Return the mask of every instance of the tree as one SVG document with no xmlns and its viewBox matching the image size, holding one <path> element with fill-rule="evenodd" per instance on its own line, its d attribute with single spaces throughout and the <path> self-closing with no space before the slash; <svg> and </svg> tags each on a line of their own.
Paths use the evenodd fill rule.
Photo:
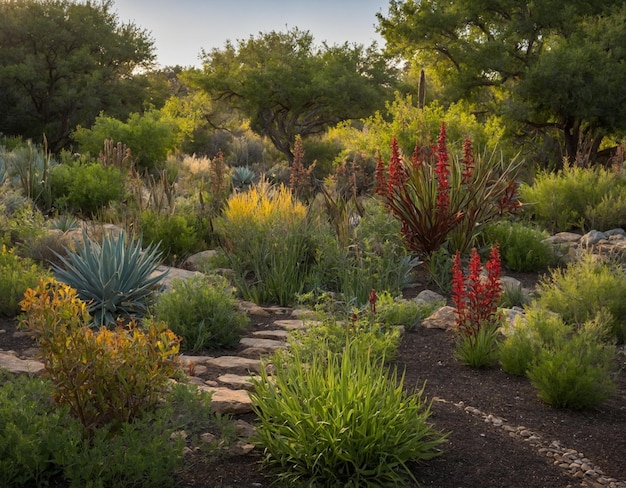
<svg viewBox="0 0 626 488">
<path fill-rule="evenodd" d="M 378 14 L 379 30 L 386 40 L 389 53 L 420 62 L 438 75 L 449 100 L 470 99 L 481 104 L 484 111 L 505 113 L 514 120 L 541 129 L 557 129 L 563 142 L 563 155 L 572 161 L 583 153 L 585 158 L 593 160 L 598 139 L 607 134 L 625 132 L 623 89 L 620 97 L 618 87 L 624 85 L 624 44 L 618 45 L 617 40 L 624 37 L 624 8 L 622 0 L 598 0 L 594 2 L 583 0 L 543 0 L 539 2 L 504 0 L 477 2 L 471 0 L 439 1 L 391 0 L 388 16 Z M 562 85 L 563 77 L 568 84 Z"/>
<path fill-rule="evenodd" d="M 292 161 L 296 135 L 303 137 L 321 133 L 340 121 L 361 118 L 384 106 L 385 100 L 390 96 L 395 79 L 395 72 L 374 45 L 367 49 L 359 45 L 315 46 L 311 35 L 307 32 L 294 29 L 284 33 L 274 31 L 238 41 L 236 46 L 229 41 L 224 48 L 202 53 L 204 64 L 203 71 L 195 71 L 192 81 L 217 99 L 226 99 L 250 119 L 252 129 L 259 134 L 270 138 L 273 144 Z"/>
<path fill-rule="evenodd" d="M 69 144 L 71 132 L 78 123 L 89 127 L 97 115 L 104 110 L 117 117 L 125 117 L 142 102 L 141 91 L 132 78 L 139 70 L 151 67 L 155 59 L 153 42 L 147 33 L 131 23 L 120 24 L 115 13 L 111 12 L 113 0 L 74 2 L 67 0 L 0 0 L 0 132 L 40 139 L 45 134 L 50 148 L 55 151 Z"/>
</svg>

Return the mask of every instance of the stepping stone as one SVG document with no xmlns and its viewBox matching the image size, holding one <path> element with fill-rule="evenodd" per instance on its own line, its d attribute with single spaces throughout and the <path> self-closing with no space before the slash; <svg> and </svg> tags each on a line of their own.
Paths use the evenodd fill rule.
<svg viewBox="0 0 626 488">
<path fill-rule="evenodd" d="M 260 368 L 260 360 L 240 357 L 236 356 L 220 356 L 222 357 L 210 358 L 207 362 L 207 364 L 228 370 L 233 369 L 244 369 L 259 372 Z"/>
<path fill-rule="evenodd" d="M 253 338 L 242 338 L 239 342 L 241 346 L 262 350 L 272 351 L 278 349 L 287 347 L 284 341 L 275 340 L 271 339 Z"/>
<path fill-rule="evenodd" d="M 245 376 L 228 373 L 218 377 L 219 382 L 230 386 L 239 389 L 243 389 L 248 390 L 252 389 L 251 376 Z"/>
<path fill-rule="evenodd" d="M 187 364 L 191 363 L 195 365 L 206 363 L 215 358 L 211 356 L 198 356 L 182 355 L 181 354 L 180 359 L 183 365 L 187 365 Z"/>
<path fill-rule="evenodd" d="M 287 339 L 288 335 L 289 335 L 288 331 L 284 330 L 268 330 L 264 331 L 256 331 L 251 334 L 257 338 L 283 340 Z"/>
<path fill-rule="evenodd" d="M 274 326 L 280 327 L 287 330 L 295 330 L 304 329 L 307 327 L 304 321 L 300 319 L 285 319 L 283 320 L 278 320 L 274 322 Z"/>
<path fill-rule="evenodd" d="M 235 414 L 252 412 L 251 401 L 247 390 L 235 390 L 224 387 L 203 386 L 202 385 L 197 388 L 208 392 L 212 392 L 211 401 L 211 408 L 213 412 L 225 414 L 230 413 Z"/>
<path fill-rule="evenodd" d="M 0 352 L 0 369 L 6 369 L 12 373 L 39 373 L 44 370 L 44 364 L 38 361 L 29 359 L 21 359 L 12 353 L 4 352 Z"/>
</svg>

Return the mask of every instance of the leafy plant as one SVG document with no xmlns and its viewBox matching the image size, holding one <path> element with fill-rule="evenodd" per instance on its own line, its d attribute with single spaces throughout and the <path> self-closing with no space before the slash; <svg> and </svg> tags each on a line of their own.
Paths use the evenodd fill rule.
<svg viewBox="0 0 626 488">
<path fill-rule="evenodd" d="M 2 245 L 0 253 L 0 316 L 15 317 L 20 311 L 20 301 L 23 297 L 25 292 L 28 288 L 36 286 L 41 276 L 46 276 L 46 270 L 27 258 L 22 258 L 15 254 L 14 250 Z"/>
<path fill-rule="evenodd" d="M 472 243 L 481 226 L 518 208 L 516 193 L 517 185 L 515 181 L 522 162 L 514 160 L 508 164 L 495 160 L 493 156 L 489 159 L 474 159 L 470 141 L 466 139 L 462 159 L 450 158 L 446 144 L 446 129 L 442 122 L 437 146 L 423 149 L 416 145 L 410 162 L 403 161 L 396 139 L 392 139 L 392 155 L 387 169 L 380 158 L 376 171 L 376 193 L 382 196 L 389 209 L 401 223 L 401 230 L 408 247 L 426 260 L 445 243 L 449 242 L 450 250 L 464 252 Z"/>
<path fill-rule="evenodd" d="M 453 266 L 453 277 L 452 298 L 456 307 L 455 311 L 457 332 L 460 338 L 456 351 L 456 356 L 466 364 L 476 368 L 489 365 L 495 358 L 497 334 L 497 326 L 500 319 L 497 313 L 497 307 L 502 290 L 500 280 L 500 259 L 497 246 L 493 246 L 491 251 L 490 258 L 486 265 L 487 273 L 486 279 L 482 277 L 482 268 L 479 255 L 476 249 L 472 249 L 469 264 L 469 273 L 466 281 L 463 274 L 460 255 L 458 251 L 455 255 Z"/>
<path fill-rule="evenodd" d="M 265 449 L 265 465 L 276 470 L 277 478 L 290 484 L 301 482 L 324 486 L 361 486 L 370 484 L 383 485 L 387 484 L 402 485 L 408 477 L 415 481 L 407 465 L 409 461 L 427 460 L 441 454 L 437 448 L 446 438 L 428 423 L 431 408 L 422 401 L 423 389 L 408 395 L 403 388 L 403 376 L 398 377 L 395 370 L 389 374 L 381 362 L 373 359 L 352 341 L 348 341 L 341 354 L 318 354 L 309 361 L 299 357 L 296 350 L 292 360 L 284 363 L 278 362 L 270 378 L 266 364 L 262 366 L 260 378 L 254 381 L 254 390 L 251 394 L 254 410 L 260 422 L 257 428 L 258 441 Z"/>
<path fill-rule="evenodd" d="M 172 284 L 172 290 L 162 293 L 157 300 L 154 310 L 154 315 L 158 320 L 166 322 L 172 331 L 182 338 L 181 346 L 185 350 L 196 352 L 200 350 L 233 346 L 238 342 L 241 330 L 248 324 L 248 316 L 238 309 L 236 299 L 226 280 L 219 276 L 203 276 L 197 275 L 186 280 L 175 279 Z"/>
<path fill-rule="evenodd" d="M 169 261 L 175 263 L 183 260 L 191 254 L 200 250 L 203 243 L 203 239 L 201 233 L 198 228 L 197 223 L 193 218 L 189 218 L 181 214 L 170 215 L 164 214 L 151 210 L 147 210 L 141 213 L 141 221 L 142 237 L 147 244 L 158 245 L 163 257 Z"/>
<path fill-rule="evenodd" d="M 67 232 L 71 230 L 78 229 L 79 225 L 78 219 L 74 216 L 70 214 L 66 213 L 62 213 L 50 221 L 50 228 L 53 229 L 60 230 L 63 232 Z"/>
<path fill-rule="evenodd" d="M 300 292 L 308 272 L 308 231 L 305 206 L 294 199 L 290 191 L 284 186 L 275 187 L 262 180 L 245 192 L 239 192 L 232 195 L 227 202 L 222 217 L 215 223 L 222 240 L 223 247 L 238 277 L 237 284 L 245 298 L 261 303 L 270 301 L 284 306 L 294 302 L 296 294 Z"/>
<path fill-rule="evenodd" d="M 114 429 L 139 417 L 157 405 L 170 377 L 177 375 L 179 367 L 175 359 L 179 348 L 179 339 L 161 323 L 147 321 L 141 329 L 134 321 L 125 326 L 119 326 L 113 331 L 103 327 L 97 332 L 86 326 L 90 322 L 86 304 L 78 298 L 75 290 L 52 279 L 40 281 L 38 288 L 28 290 L 21 304 L 25 313 L 22 324 L 37 337 L 46 374 L 54 384 L 54 399 L 59 405 L 68 407 L 72 415 L 80 421 L 86 436 L 93 437 L 98 428 L 112 423 Z"/>
<path fill-rule="evenodd" d="M 120 169 L 112 166 L 106 168 L 97 162 L 84 164 L 76 163 L 56 165 L 50 173 L 50 183 L 52 199 L 56 207 L 89 216 L 94 216 L 105 207 L 111 203 L 121 201 L 124 195 L 124 176 Z"/>
<path fill-rule="evenodd" d="M 231 177 L 231 183 L 235 189 L 244 190 L 248 188 L 255 182 L 256 178 L 256 174 L 252 169 L 247 166 L 238 166 L 233 169 Z"/>
<path fill-rule="evenodd" d="M 548 234 L 520 222 L 499 221 L 486 226 L 483 230 L 482 236 L 488 245 L 498 244 L 503 263 L 509 270 L 520 272 L 535 272 L 547 269 L 556 260 L 551 246 L 544 241 Z"/>
<path fill-rule="evenodd" d="M 149 245 L 142 251 L 142 239 L 132 240 L 122 231 L 118 235 L 104 234 L 101 244 L 90 240 L 83 231 L 83 243 L 75 251 L 68 249 L 68 256 L 59 256 L 61 265 L 53 265 L 54 274 L 59 279 L 76 289 L 80 298 L 88 303 L 89 312 L 93 317 L 95 325 L 114 324 L 118 317 L 144 316 L 153 294 L 153 289 L 167 273 L 167 271 L 154 274 L 157 269 L 159 257 L 158 246 Z"/>
<path fill-rule="evenodd" d="M 538 224 L 552 232 L 568 231 L 574 228 L 604 230 L 624 225 L 626 221 L 626 209 L 624 203 L 626 195 L 626 186 L 622 177 L 609 170 L 599 167 L 587 168 L 565 165 L 563 169 L 556 173 L 545 171 L 536 175 L 532 185 L 525 184 L 520 186 L 520 197 L 524 204 L 525 213 L 533 217 Z"/>
<path fill-rule="evenodd" d="M 538 351 L 537 356 L 527 372 L 530 381 L 539 391 L 539 396 L 547 403 L 555 407 L 579 410 L 595 408 L 612 395 L 616 387 L 612 372 L 616 351 L 614 346 L 606 344 L 607 332 L 604 326 L 601 314 L 593 321 L 587 322 L 574 333 L 563 323 L 555 330 L 553 340 L 544 342 Z"/>
<path fill-rule="evenodd" d="M 557 313 L 562 316 L 564 321 L 574 327 L 578 326 L 594 318 L 598 312 L 605 311 L 611 315 L 606 322 L 615 340 L 623 344 L 626 340 L 626 302 L 624 298 L 626 294 L 626 279 L 620 266 L 613 263 L 602 262 L 590 254 L 584 254 L 580 260 L 569 263 L 565 268 L 555 269 L 539 283 L 537 300 L 540 306 Z"/>
<path fill-rule="evenodd" d="M 420 303 L 410 300 L 406 300 L 400 297 L 394 297 L 388 292 L 382 292 L 377 295 L 377 304 L 376 319 L 386 326 L 395 326 L 400 325 L 409 330 L 420 324 L 422 320 L 429 316 L 446 303 Z"/>
<path fill-rule="evenodd" d="M 19 487 L 26 486 L 46 486 L 61 473 L 63 468 L 61 463 L 70 447 L 80 442 L 81 432 L 79 424 L 68 417 L 66 408 L 53 409 L 49 400 L 52 390 L 52 384 L 44 379 L 6 373 L 0 371 L 0 454 L 0 476 L 3 486 Z"/>
</svg>

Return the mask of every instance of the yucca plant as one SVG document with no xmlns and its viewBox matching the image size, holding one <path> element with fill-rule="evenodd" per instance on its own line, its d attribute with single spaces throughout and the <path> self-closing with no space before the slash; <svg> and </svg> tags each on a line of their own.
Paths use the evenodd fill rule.
<svg viewBox="0 0 626 488">
<path fill-rule="evenodd" d="M 76 289 L 80 298 L 89 303 L 88 311 L 93 318 L 93 324 L 97 326 L 114 324 L 117 318 L 141 317 L 146 313 L 156 285 L 166 275 L 167 271 L 151 276 L 157 268 L 161 254 L 157 246 L 150 245 L 142 251 L 142 240 L 129 238 L 123 231 L 116 236 L 111 234 L 104 234 L 101 244 L 93 241 L 83 231 L 83 244 L 76 251 L 66 248 L 67 256 L 57 255 L 61 264 L 53 264 L 53 270 L 56 278 Z"/>
<path fill-rule="evenodd" d="M 251 169 L 247 166 L 240 166 L 234 168 L 231 178 L 231 182 L 234 188 L 242 190 L 248 188 L 255 182 L 256 178 L 256 173 Z"/>
</svg>

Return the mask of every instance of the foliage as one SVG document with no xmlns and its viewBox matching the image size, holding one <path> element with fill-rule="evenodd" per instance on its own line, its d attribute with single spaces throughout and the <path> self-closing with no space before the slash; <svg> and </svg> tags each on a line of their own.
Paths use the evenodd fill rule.
<svg viewBox="0 0 626 488">
<path fill-rule="evenodd" d="M 291 163 L 296 134 L 304 137 L 319 133 L 340 121 L 362 117 L 381 106 L 394 84 L 395 71 L 375 47 L 365 48 L 359 45 L 315 46 L 311 35 L 296 28 L 285 32 L 274 31 L 238 41 L 236 45 L 227 42 L 224 48 L 202 53 L 203 71 L 190 73 L 187 80 L 206 91 L 215 99 L 226 99 L 235 108 L 250 118 L 250 127 L 259 134 L 268 137 Z"/>
<path fill-rule="evenodd" d="M 86 164 L 61 164 L 54 167 L 50 173 L 49 180 L 50 189 L 53 203 L 56 208 L 67 210 L 92 217 L 112 202 L 120 202 L 124 196 L 124 176 L 118 168 L 112 167 L 105 167 L 96 162 Z"/>
<path fill-rule="evenodd" d="M 452 272 L 453 258 L 444 245 L 431 254 L 425 264 L 429 277 L 429 281 L 435 284 L 441 292 L 447 295 L 451 292 L 452 286 Z"/>
<path fill-rule="evenodd" d="M 276 359 L 290 361 L 292 355 L 297 354 L 300 360 L 307 362 L 320 353 L 324 354 L 341 355 L 347 342 L 353 342 L 355 347 L 362 348 L 372 361 L 390 360 L 394 358 L 400 343 L 401 337 L 399 328 L 385 324 L 378 320 L 376 316 L 353 312 L 353 314 L 345 314 L 342 321 L 328 317 L 322 321 L 308 324 L 306 330 L 296 330 L 291 332 L 288 339 L 289 349 L 285 354 L 278 353 Z"/>
<path fill-rule="evenodd" d="M 58 405 L 68 407 L 72 415 L 80 421 L 86 436 L 92 437 L 99 427 L 110 424 L 115 429 L 155 408 L 170 378 L 178 373 L 179 367 L 176 358 L 180 341 L 163 323 L 145 322 L 142 329 L 133 321 L 124 326 L 120 325 L 113 331 L 103 327 L 96 332 L 88 327 L 89 319 L 87 304 L 79 299 L 75 290 L 52 279 L 42 280 L 36 288 L 28 289 L 21 304 L 25 314 L 22 323 L 38 340 L 46 374 L 54 384 L 54 398 Z"/>
<path fill-rule="evenodd" d="M 338 355 L 321 351 L 308 362 L 301 359 L 296 352 L 291 361 L 276 364 L 276 371 L 269 377 L 267 367 L 263 364 L 259 380 L 254 380 L 254 390 L 251 394 L 254 410 L 260 420 L 257 430 L 258 440 L 265 450 L 265 465 L 276 469 L 278 479 L 293 484 L 301 481 L 326 486 L 362 486 L 366 484 L 403 484 L 406 477 L 413 478 L 406 463 L 410 461 L 428 460 L 441 453 L 436 449 L 446 438 L 427 422 L 431 408 L 422 401 L 423 390 L 407 394 L 403 388 L 403 377 L 398 377 L 395 370 L 389 374 L 381 362 L 373 359 L 355 342 L 348 341 L 342 353 Z"/>
<path fill-rule="evenodd" d="M 256 181 L 257 177 L 256 173 L 251 169 L 247 166 L 240 166 L 234 168 L 231 178 L 231 182 L 234 188 L 240 190 L 244 190 L 248 188 Z"/>
<path fill-rule="evenodd" d="M 388 15 L 377 14 L 380 32 L 385 39 L 387 51 L 411 61 L 428 72 L 433 85 L 445 87 L 440 96 L 446 101 L 469 100 L 476 102 L 474 113 L 504 115 L 526 133 L 542 132 L 563 141 L 561 154 L 573 162 L 580 153 L 589 162 L 594 162 L 600 139 L 605 134 L 624 131 L 623 96 L 619 89 L 624 80 L 623 22 L 625 13 L 622 1 L 608 0 L 592 3 L 580 0 L 569 1 L 566 9 L 559 3 L 545 2 L 540 5 L 509 0 L 498 0 L 479 7 L 471 0 L 451 2 L 419 2 L 412 0 L 391 0 Z"/>
<path fill-rule="evenodd" d="M 17 246 L 19 249 L 24 244 L 36 239 L 42 235 L 45 227 L 45 220 L 43 215 L 38 209 L 33 206 L 32 201 L 24 197 L 21 193 L 8 189 L 3 189 L 0 195 L 0 243 L 6 244 L 10 247 Z"/>
<path fill-rule="evenodd" d="M 621 343 L 626 342 L 626 303 L 623 298 L 626 292 L 626 279 L 620 265 L 600 261 L 590 254 L 585 254 L 579 260 L 570 263 L 563 269 L 555 269 L 539 283 L 537 300 L 540 306 L 557 313 L 562 316 L 564 321 L 572 326 L 577 327 L 592 319 L 600 312 L 608 312 L 607 325 L 614 339 Z"/>
<path fill-rule="evenodd" d="M 141 227 L 143 240 L 148 244 L 158 246 L 164 259 L 172 263 L 181 262 L 187 257 L 202 248 L 204 242 L 197 218 L 189 217 L 181 213 L 170 215 L 148 209 L 141 213 Z"/>
<path fill-rule="evenodd" d="M 120 317 L 142 316 L 146 311 L 153 294 L 153 289 L 168 272 L 153 273 L 157 270 L 159 255 L 157 246 L 148 245 L 143 251 L 141 239 L 133 240 L 122 231 L 116 236 L 110 233 L 104 235 L 101 243 L 93 241 L 83 231 L 83 244 L 74 251 L 69 248 L 67 256 L 58 256 L 62 265 L 53 265 L 54 274 L 60 280 L 75 288 L 80 298 L 88 303 L 89 312 L 93 317 L 94 325 L 112 325 Z"/>
<path fill-rule="evenodd" d="M 536 272 L 545 270 L 556 261 L 551 244 L 544 242 L 548 234 L 521 222 L 514 222 L 503 220 L 485 226 L 481 236 L 487 245 L 498 244 L 504 266 L 513 271 L 520 272 Z"/>
<path fill-rule="evenodd" d="M 407 300 L 400 297 L 394 297 L 387 291 L 377 294 L 377 305 L 376 319 L 386 326 L 404 326 L 408 331 L 421 323 L 421 321 L 431 315 L 439 308 L 446 304 L 437 302 L 429 303 L 419 303 L 413 300 Z"/>
<path fill-rule="evenodd" d="M 19 304 L 28 288 L 36 286 L 40 277 L 46 275 L 46 270 L 27 258 L 22 258 L 15 254 L 14 249 L 8 249 L 6 245 L 2 245 L 0 253 L 0 316 L 15 317 L 21 310 Z"/>
<path fill-rule="evenodd" d="M 497 312 L 497 307 L 502 291 L 500 280 L 500 260 L 498 248 L 494 246 L 491 251 L 490 258 L 486 265 L 487 277 L 482 277 L 482 268 L 479 255 L 476 249 L 472 249 L 469 265 L 469 273 L 466 280 L 462 272 L 460 253 L 456 252 L 453 264 L 453 275 L 452 298 L 455 305 L 456 324 L 459 340 L 455 355 L 465 363 L 473 367 L 480 367 L 489 365 L 495 358 L 498 322 L 500 318 Z"/>
<path fill-rule="evenodd" d="M 403 161 L 396 139 L 392 140 L 392 155 L 388 167 L 380 159 L 376 171 L 376 192 L 381 195 L 394 216 L 400 220 L 402 233 L 409 248 L 426 259 L 448 241 L 452 250 L 465 251 L 472 243 L 480 227 L 502 215 L 515 211 L 517 204 L 515 179 L 521 163 L 514 161 L 507 164 L 493 159 L 474 159 L 470 141 L 465 141 L 462 159 L 450 158 L 446 144 L 446 129 L 442 122 L 438 145 L 430 148 L 415 147 L 410 163 Z"/>
<path fill-rule="evenodd" d="M 265 181 L 261 181 L 245 192 L 234 193 L 228 200 L 222 215 L 216 222 L 216 226 L 226 252 L 238 277 L 238 287 L 247 299 L 251 299 L 257 303 L 268 302 L 286 305 L 294 302 L 296 294 L 301 291 L 305 277 L 308 272 L 307 255 L 308 251 L 308 234 L 306 218 L 306 207 L 297 201 L 285 186 L 274 187 Z"/>
<path fill-rule="evenodd" d="M 163 167 L 169 152 L 174 150 L 179 142 L 178 126 L 176 121 L 168 117 L 160 110 L 153 109 L 144 113 L 131 113 L 125 123 L 111 116 L 100 114 L 90 128 L 78 126 L 72 135 L 83 151 L 94 155 L 99 154 L 105 141 L 111 139 L 125 143 L 135 156 L 135 165 L 140 172 Z"/>
<path fill-rule="evenodd" d="M 52 409 L 49 400 L 53 387 L 48 381 L 23 375 L 4 373 L 0 371 L 0 438 L 0 478 L 4 486 L 20 487 L 25 486 L 46 486 L 62 469 L 60 463 L 69 447 L 80 442 L 81 434 L 79 426 L 68 418 L 66 409 Z"/>
<path fill-rule="evenodd" d="M 181 345 L 184 350 L 195 352 L 208 349 L 234 346 L 239 340 L 241 331 L 248 323 L 247 315 L 238 309 L 236 299 L 226 280 L 216 275 L 209 277 L 198 275 L 185 280 L 175 279 L 172 284 L 172 290 L 161 293 L 155 305 L 154 314 L 157 319 L 168 324 L 171 330 L 183 339 Z"/>
<path fill-rule="evenodd" d="M 67 0 L 51 1 L 26 0 L 18 2 L 0 2 L 0 81 L 0 91 L 3 95 L 0 104 L 0 132 L 39 139 L 45 133 L 51 150 L 55 153 L 70 143 L 70 133 L 77 124 L 89 125 L 101 110 L 114 115 L 126 116 L 129 109 L 141 110 L 147 89 L 140 84 L 141 76 L 133 76 L 137 70 L 150 67 L 155 58 L 153 43 L 148 32 L 140 29 L 131 23 L 120 23 L 111 2 L 75 2 Z"/>
<path fill-rule="evenodd" d="M 524 213 L 533 218 L 535 222 L 553 232 L 569 231 L 573 228 L 588 230 L 594 229 L 602 231 L 626 225 L 626 181 L 621 174 L 602 168 L 588 168 L 566 165 L 556 173 L 543 171 L 536 175 L 532 185 L 524 184 L 519 187 L 520 198 L 524 205 Z"/>
</svg>

